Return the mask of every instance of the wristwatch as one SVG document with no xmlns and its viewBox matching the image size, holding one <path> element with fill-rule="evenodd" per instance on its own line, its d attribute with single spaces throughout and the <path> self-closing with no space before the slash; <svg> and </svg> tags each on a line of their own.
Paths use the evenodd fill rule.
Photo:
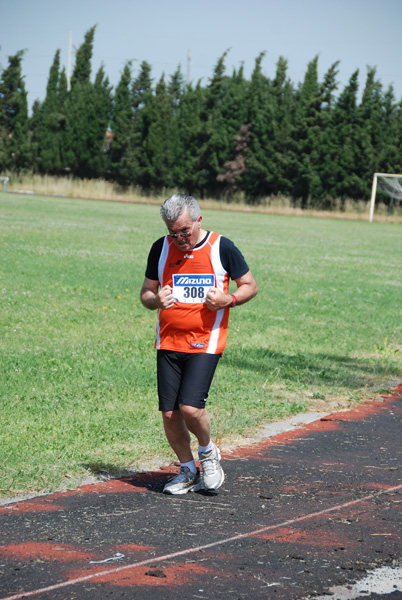
<svg viewBox="0 0 402 600">
<path fill-rule="evenodd" d="M 236 296 L 233 294 L 231 294 L 232 300 L 232 305 L 231 303 L 230 308 L 232 308 L 236 306 L 238 301 L 237 300 Z"/>
</svg>

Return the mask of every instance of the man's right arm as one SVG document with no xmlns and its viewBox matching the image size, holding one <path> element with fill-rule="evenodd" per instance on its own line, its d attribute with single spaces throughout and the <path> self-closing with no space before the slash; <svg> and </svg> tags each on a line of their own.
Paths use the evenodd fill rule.
<svg viewBox="0 0 402 600">
<path fill-rule="evenodd" d="M 165 309 L 171 308 L 174 304 L 174 300 L 172 294 L 172 288 L 168 284 L 159 290 L 159 281 L 150 279 L 145 277 L 143 285 L 140 294 L 141 303 L 150 310 Z"/>
</svg>

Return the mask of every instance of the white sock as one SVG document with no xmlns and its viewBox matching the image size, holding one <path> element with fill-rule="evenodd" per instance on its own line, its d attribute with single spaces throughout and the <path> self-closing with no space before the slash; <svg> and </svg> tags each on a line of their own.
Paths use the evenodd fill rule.
<svg viewBox="0 0 402 600">
<path fill-rule="evenodd" d="M 210 441 L 210 442 L 206 447 L 199 445 L 198 450 L 199 453 L 209 454 L 214 449 L 214 445 L 212 441 Z"/>
<path fill-rule="evenodd" d="M 194 460 L 184 463 L 181 463 L 181 467 L 187 467 L 193 474 L 197 473 L 197 468 Z"/>
</svg>

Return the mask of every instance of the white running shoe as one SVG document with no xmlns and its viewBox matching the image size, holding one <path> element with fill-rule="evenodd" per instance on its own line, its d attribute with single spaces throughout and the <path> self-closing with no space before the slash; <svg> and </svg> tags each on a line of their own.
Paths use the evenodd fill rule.
<svg viewBox="0 0 402 600">
<path fill-rule="evenodd" d="M 224 472 L 220 464 L 221 457 L 219 449 L 214 444 L 214 449 L 209 454 L 199 453 L 199 459 L 202 465 L 203 477 L 203 487 L 207 490 L 215 490 L 221 487 L 225 478 Z"/>
<path fill-rule="evenodd" d="M 191 491 L 199 491 L 202 487 L 202 483 L 200 475 L 198 471 L 194 474 L 188 467 L 181 467 L 178 475 L 171 480 L 164 486 L 163 493 L 174 495 L 182 495 L 187 493 Z"/>
</svg>

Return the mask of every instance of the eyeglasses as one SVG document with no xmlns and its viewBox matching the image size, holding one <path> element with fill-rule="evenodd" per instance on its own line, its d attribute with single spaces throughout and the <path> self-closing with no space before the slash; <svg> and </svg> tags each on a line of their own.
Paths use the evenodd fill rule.
<svg viewBox="0 0 402 600">
<path fill-rule="evenodd" d="M 189 232 L 173 233 L 168 233 L 167 236 L 174 239 L 180 237 L 178 236 L 185 238 L 190 237 L 192 234 L 196 221 L 194 221 L 191 229 Z"/>
</svg>

